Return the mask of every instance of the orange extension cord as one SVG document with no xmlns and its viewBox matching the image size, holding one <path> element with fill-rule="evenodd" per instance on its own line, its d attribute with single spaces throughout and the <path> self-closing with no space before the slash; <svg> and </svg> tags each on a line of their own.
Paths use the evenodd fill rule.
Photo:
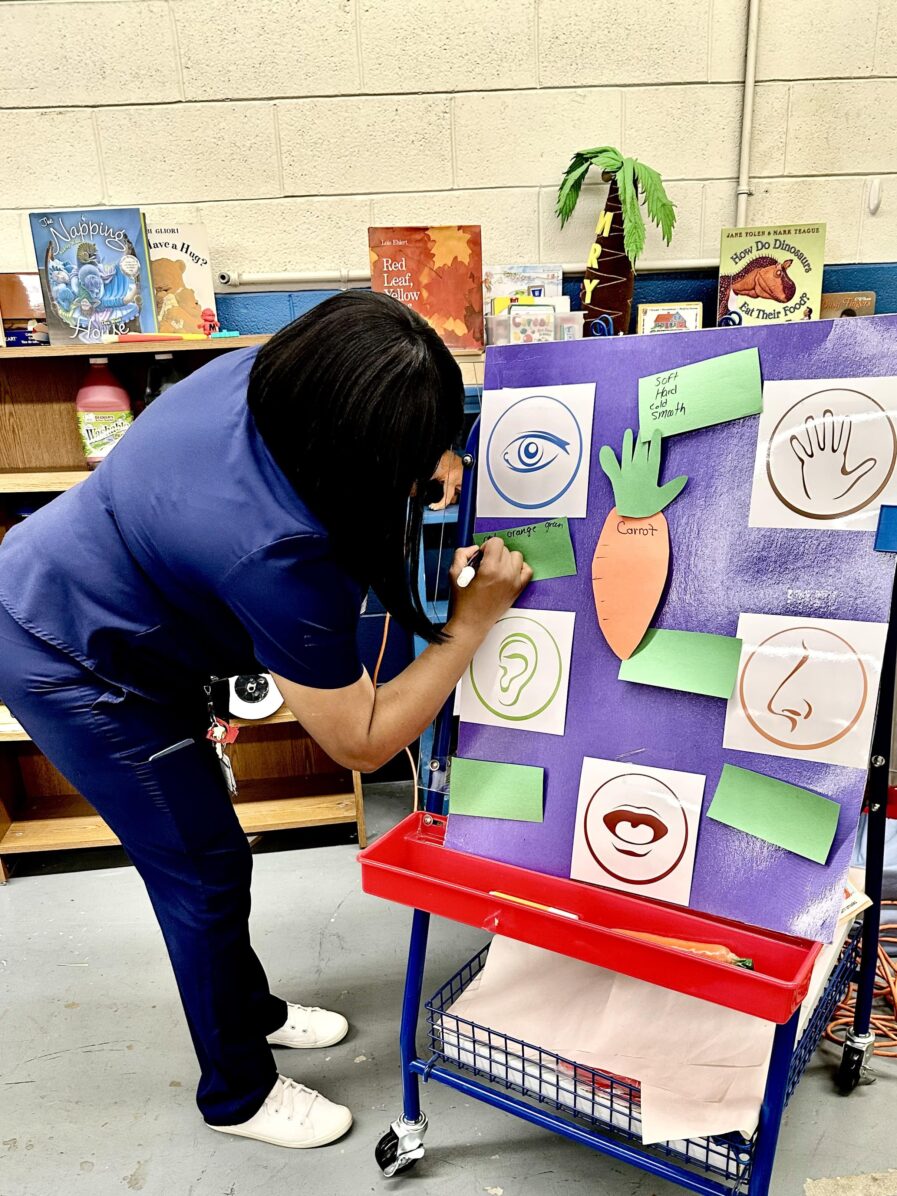
<svg viewBox="0 0 897 1196">
<path fill-rule="evenodd" d="M 881 1057 L 897 1058 L 897 961 L 888 955 L 884 945 L 897 946 L 897 926 L 888 926 L 880 935 L 878 951 L 878 962 L 870 1027 L 876 1038 L 874 1054 Z M 825 1031 L 825 1039 L 842 1046 L 846 1032 L 853 1026 L 856 1001 L 856 984 L 851 984 L 846 997 L 835 1010 L 835 1015 Z M 883 907 L 897 907 L 897 901 L 883 901 Z"/>
<path fill-rule="evenodd" d="M 390 612 L 386 612 L 382 639 L 379 653 L 373 674 L 372 683 L 376 690 L 379 673 L 385 652 L 391 620 Z M 413 756 L 409 747 L 405 747 L 405 751 L 411 765 L 414 790 L 414 811 L 418 810 L 419 805 L 418 796 L 418 782 L 419 778 L 418 765 Z"/>
</svg>

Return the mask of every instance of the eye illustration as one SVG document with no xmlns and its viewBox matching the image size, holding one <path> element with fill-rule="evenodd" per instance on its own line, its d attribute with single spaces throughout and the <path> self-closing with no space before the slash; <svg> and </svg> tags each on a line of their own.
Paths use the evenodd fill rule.
<svg viewBox="0 0 897 1196">
<path fill-rule="evenodd" d="M 570 442 L 553 433 L 542 430 L 534 430 L 517 435 L 506 447 L 501 457 L 509 468 L 517 473 L 533 473 L 550 466 L 562 452 L 569 457 Z"/>
<path fill-rule="evenodd" d="M 551 504 L 558 502 L 581 476 L 585 445 L 580 421 L 569 406 L 554 395 L 529 394 L 513 403 L 499 415 L 489 434 L 484 455 L 487 477 L 498 499 L 515 509 L 551 512 Z"/>
</svg>

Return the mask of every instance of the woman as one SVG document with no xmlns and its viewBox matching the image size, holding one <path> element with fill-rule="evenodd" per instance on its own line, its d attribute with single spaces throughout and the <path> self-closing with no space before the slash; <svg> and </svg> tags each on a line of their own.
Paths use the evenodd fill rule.
<svg viewBox="0 0 897 1196">
<path fill-rule="evenodd" d="M 211 1128 L 290 1147 L 313 1147 L 337 1139 L 352 1125 L 349 1110 L 278 1074 L 270 1046 L 333 1046 L 349 1028 L 341 1015 L 285 1002 L 272 994 L 248 935 L 251 857 L 207 733 L 211 717 L 204 689 L 210 677 L 271 670 L 292 712 L 325 751 L 346 768 L 374 770 L 417 736 L 436 714 L 487 633 L 532 577 L 519 555 L 490 540 L 474 585 L 456 592 L 453 616 L 442 635 L 427 621 L 415 584 L 423 496 L 434 469 L 460 428 L 464 398 L 458 366 L 436 334 L 416 315 L 387 296 L 347 292 L 321 304 L 258 349 L 225 354 L 158 398 L 89 478 L 10 531 L 0 548 L 0 693 L 36 743 L 115 831 L 144 881 L 163 932 L 201 1069 L 197 1103 Z M 376 691 L 357 654 L 356 628 L 364 594 L 370 585 L 395 617 L 431 645 L 406 670 Z M 455 553 L 453 579 L 474 550 Z"/>
</svg>

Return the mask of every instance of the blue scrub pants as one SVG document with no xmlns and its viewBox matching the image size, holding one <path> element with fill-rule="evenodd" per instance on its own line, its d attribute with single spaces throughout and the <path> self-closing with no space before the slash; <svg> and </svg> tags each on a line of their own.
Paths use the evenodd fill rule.
<svg viewBox="0 0 897 1196">
<path fill-rule="evenodd" d="M 252 857 L 225 786 L 214 750 L 204 737 L 208 724 L 203 695 L 175 706 L 160 705 L 110 685 L 23 628 L 0 605 L 0 694 L 41 751 L 96 809 L 119 838 L 145 884 L 167 946 L 201 1070 L 196 1100 L 207 1123 L 233 1125 L 254 1115 L 275 1083 L 277 1071 L 266 1037 L 286 1021 L 286 1003 L 270 993 L 265 973 L 251 946 L 248 927 Z M 192 742 L 151 762 L 149 757 L 186 739 Z"/>
</svg>

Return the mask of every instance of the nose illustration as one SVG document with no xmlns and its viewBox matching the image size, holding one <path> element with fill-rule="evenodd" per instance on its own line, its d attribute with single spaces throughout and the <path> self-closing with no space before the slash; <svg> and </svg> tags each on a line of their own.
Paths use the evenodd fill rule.
<svg viewBox="0 0 897 1196">
<path fill-rule="evenodd" d="M 533 473 L 548 467 L 563 453 L 569 456 L 569 441 L 551 432 L 543 430 L 533 430 L 518 435 L 507 445 L 502 455 L 503 462 L 513 471 L 519 473 Z"/>
<path fill-rule="evenodd" d="M 528 634 L 521 632 L 513 632 L 503 639 L 498 650 L 500 703 L 504 706 L 514 706 L 519 700 L 524 690 L 537 673 L 539 654 L 535 640 Z"/>
<path fill-rule="evenodd" d="M 622 806 L 606 813 L 602 820 L 613 838 L 612 845 L 617 852 L 624 855 L 642 858 L 648 855 L 652 846 L 670 833 L 667 824 L 650 807 Z"/>
<path fill-rule="evenodd" d="M 767 711 L 774 716 L 783 718 L 789 723 L 791 734 L 795 731 L 801 721 L 809 719 L 813 712 L 813 705 L 801 692 L 803 679 L 801 675 L 811 657 L 805 641 L 801 639 L 801 645 L 803 652 L 797 664 L 792 668 L 773 693 L 767 704 Z M 797 677 L 796 685 L 789 684 Z"/>
</svg>

